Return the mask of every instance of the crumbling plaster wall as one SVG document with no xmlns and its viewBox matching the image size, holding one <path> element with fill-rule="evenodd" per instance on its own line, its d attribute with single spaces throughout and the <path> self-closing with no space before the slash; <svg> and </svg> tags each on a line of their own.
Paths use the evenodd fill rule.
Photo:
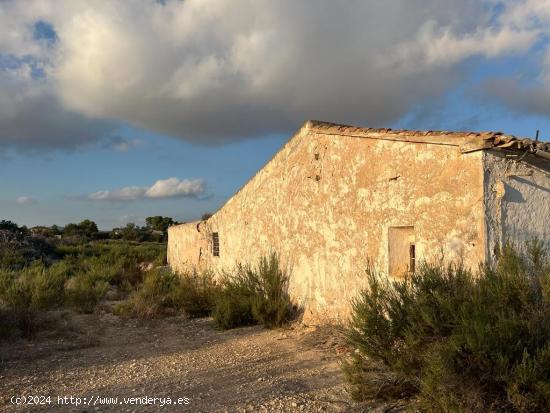
<svg viewBox="0 0 550 413">
<path fill-rule="evenodd" d="M 493 262 L 501 246 L 508 241 L 518 244 L 537 238 L 548 243 L 550 239 L 550 169 L 547 162 L 539 160 L 530 155 L 518 161 L 518 155 L 513 158 L 506 158 L 506 153 L 496 150 L 484 151 L 483 161 L 484 167 L 485 203 L 485 213 L 487 236 L 486 260 Z"/>
<path fill-rule="evenodd" d="M 365 269 L 369 262 L 384 274 L 388 269 L 388 228 L 394 226 L 414 226 L 417 259 L 438 259 L 443 250 L 447 258 L 462 258 L 467 265 L 475 266 L 484 258 L 483 179 L 482 156 L 481 151 L 463 154 L 457 146 L 403 142 L 326 134 L 304 127 L 270 162 L 196 232 L 196 224 L 170 228 L 169 240 L 169 261 L 175 269 L 183 270 L 191 264 L 199 263 L 199 248 L 203 249 L 200 265 L 217 270 L 231 270 L 237 262 L 256 263 L 259 257 L 275 250 L 291 271 L 291 293 L 295 302 L 305 308 L 305 319 L 340 318 L 348 315 L 350 301 L 365 284 Z M 208 241 L 212 231 L 219 232 L 220 257 L 212 257 Z M 184 264 L 179 258 L 184 256 L 189 257 Z M 184 235 L 188 230 L 196 233 Z"/>
<path fill-rule="evenodd" d="M 207 230 L 205 221 L 199 221 L 170 227 L 168 228 L 169 240 L 167 248 L 167 255 L 168 263 L 175 272 L 182 273 L 191 272 L 195 270 L 199 271 L 205 269 L 209 262 L 211 251 L 208 239 L 203 232 Z"/>
</svg>

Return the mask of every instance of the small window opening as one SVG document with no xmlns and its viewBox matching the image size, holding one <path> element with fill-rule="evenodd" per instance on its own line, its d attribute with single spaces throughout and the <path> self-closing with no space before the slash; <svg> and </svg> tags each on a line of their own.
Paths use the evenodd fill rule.
<svg viewBox="0 0 550 413">
<path fill-rule="evenodd" d="M 213 256 L 219 257 L 220 256 L 219 247 L 219 237 L 218 232 L 214 232 L 213 234 L 212 232 L 212 250 Z"/>
<path fill-rule="evenodd" d="M 415 272 L 415 265 L 416 257 L 415 248 L 415 244 L 411 243 L 409 247 L 409 270 L 412 274 L 413 273 Z"/>
<path fill-rule="evenodd" d="M 408 273 L 412 273 L 415 271 L 416 263 L 416 246 L 414 230 L 414 226 L 403 226 L 399 227 L 390 227 L 388 230 L 388 272 L 391 277 L 397 278 L 402 277 Z"/>
</svg>

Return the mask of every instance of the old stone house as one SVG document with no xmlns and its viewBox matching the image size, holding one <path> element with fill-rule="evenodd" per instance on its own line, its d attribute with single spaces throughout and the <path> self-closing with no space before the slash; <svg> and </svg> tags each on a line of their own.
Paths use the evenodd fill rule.
<svg viewBox="0 0 550 413">
<path fill-rule="evenodd" d="M 260 171 L 208 220 L 179 225 L 169 228 L 168 257 L 170 267 L 179 272 L 210 268 L 215 271 L 230 270 L 238 263 L 255 263 L 262 256 L 274 250 L 291 270 L 291 295 L 305 310 L 304 318 L 341 317 L 349 313 L 349 302 L 365 284 L 365 269 L 369 261 L 379 271 L 396 278 L 413 269 L 420 260 L 461 259 L 467 266 L 475 268 L 481 261 L 491 261 L 506 240 L 521 241 L 535 237 L 550 241 L 550 144 L 496 133 L 426 132 L 361 128 L 309 120 Z"/>
</svg>

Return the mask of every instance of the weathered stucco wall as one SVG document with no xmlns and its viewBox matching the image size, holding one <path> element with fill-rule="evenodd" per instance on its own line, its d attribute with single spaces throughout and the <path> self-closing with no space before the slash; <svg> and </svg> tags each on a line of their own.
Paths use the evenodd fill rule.
<svg viewBox="0 0 550 413">
<path fill-rule="evenodd" d="M 168 231 L 169 233 L 169 240 L 167 248 L 167 254 L 168 262 L 172 269 L 179 273 L 190 272 L 206 268 L 210 259 L 211 251 L 208 240 L 201 231 L 206 231 L 206 222 L 202 221 L 188 223 L 170 227 Z"/>
<path fill-rule="evenodd" d="M 506 158 L 506 153 L 495 150 L 484 151 L 485 197 L 487 240 L 487 261 L 494 261 L 496 254 L 502 245 L 507 241 L 519 244 L 536 238 L 547 243 L 550 238 L 550 170 L 548 162 L 539 160 L 531 155 L 525 157 L 520 161 Z"/>
<path fill-rule="evenodd" d="M 446 258 L 462 258 L 467 265 L 476 266 L 485 257 L 482 152 L 461 153 L 459 144 L 445 145 L 422 142 L 409 142 L 338 134 L 332 129 L 324 131 L 305 125 L 269 163 L 197 231 L 196 223 L 169 228 L 169 264 L 180 272 L 197 265 L 218 270 L 230 270 L 237 263 L 255 263 L 260 256 L 275 250 L 291 269 L 291 293 L 295 301 L 305 308 L 305 319 L 339 318 L 348 315 L 350 301 L 365 284 L 365 269 L 369 261 L 382 273 L 388 272 L 388 235 L 390 227 L 413 227 L 417 260 L 439 258 L 443 250 Z M 212 232 L 219 232 L 220 257 L 212 257 L 210 242 Z"/>
</svg>

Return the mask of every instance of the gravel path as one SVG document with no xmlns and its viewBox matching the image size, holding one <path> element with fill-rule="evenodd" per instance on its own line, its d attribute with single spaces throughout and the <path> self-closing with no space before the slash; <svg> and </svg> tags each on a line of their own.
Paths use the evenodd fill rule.
<svg viewBox="0 0 550 413">
<path fill-rule="evenodd" d="M 360 407 L 352 402 L 346 393 L 338 363 L 339 341 L 332 331 L 299 327 L 283 330 L 267 330 L 261 327 L 249 327 L 226 331 L 217 330 L 210 319 L 189 320 L 178 318 L 142 322 L 121 319 L 109 313 L 101 315 L 76 316 L 63 313 L 78 327 L 72 337 L 41 339 L 30 342 L 13 343 L 0 347 L 0 411 L 11 412 L 44 411 L 99 412 L 336 412 L 361 411 Z M 17 405 L 10 402 L 12 396 L 51 396 L 35 400 L 46 404 L 38 405 Z M 155 404 L 144 405 L 145 397 L 156 397 Z M 67 396 L 66 405 L 59 404 L 58 396 Z M 71 395 L 82 405 L 68 404 Z"/>
</svg>

